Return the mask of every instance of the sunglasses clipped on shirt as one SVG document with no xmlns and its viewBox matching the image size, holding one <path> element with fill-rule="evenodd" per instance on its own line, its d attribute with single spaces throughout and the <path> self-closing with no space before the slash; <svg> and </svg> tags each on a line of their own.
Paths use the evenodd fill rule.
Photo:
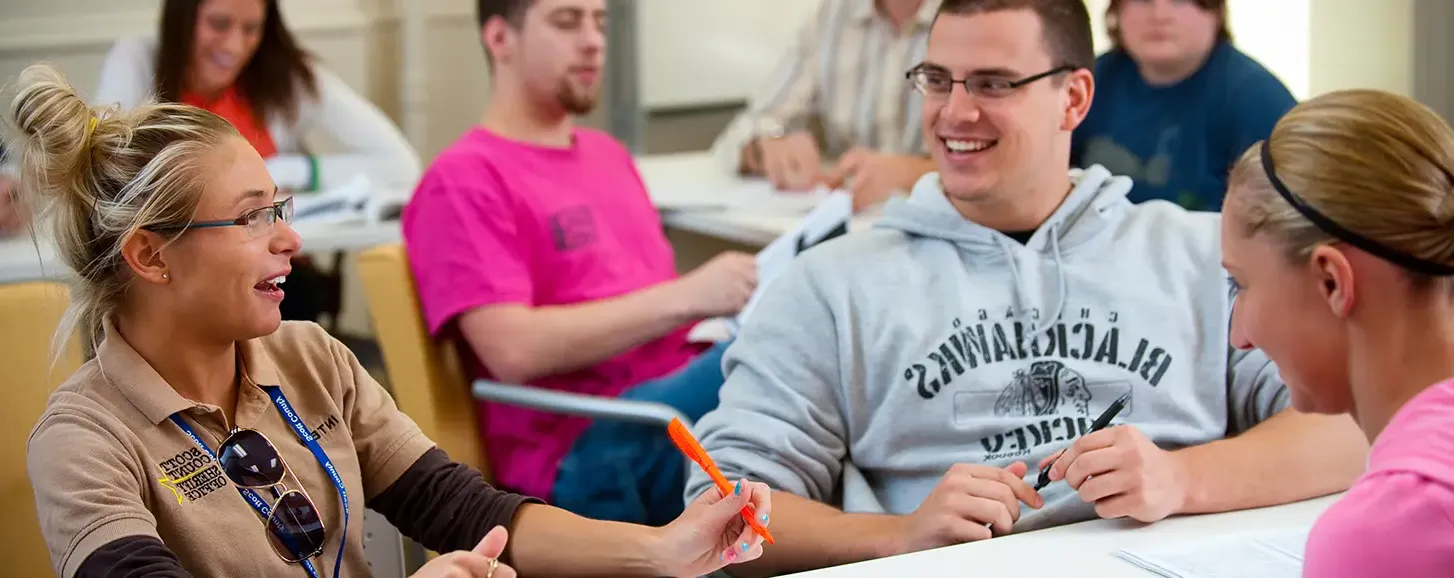
<svg viewBox="0 0 1454 578">
<path fill-rule="evenodd" d="M 319 555 L 324 551 L 325 530 L 317 508 L 278 452 L 265 435 L 251 429 L 235 429 L 220 446 L 217 458 L 225 475 L 236 487 L 254 490 L 267 490 L 272 494 L 273 503 L 265 523 L 270 543 L 277 554 L 289 563 L 297 563 Z M 278 490 L 286 478 L 291 478 L 298 489 Z"/>
</svg>

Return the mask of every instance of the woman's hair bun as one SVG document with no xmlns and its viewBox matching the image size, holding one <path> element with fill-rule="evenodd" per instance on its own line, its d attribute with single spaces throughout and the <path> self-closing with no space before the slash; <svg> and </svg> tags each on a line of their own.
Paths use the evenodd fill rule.
<svg viewBox="0 0 1454 578">
<path fill-rule="evenodd" d="M 18 149 L 21 166 L 21 182 L 31 195 L 53 198 L 69 195 L 91 196 L 91 188 L 84 185 L 89 168 L 94 134 L 100 119 L 57 69 L 47 63 L 28 66 L 20 73 L 9 116 L 24 141 Z M 94 199 L 84 199 L 93 205 Z"/>
</svg>

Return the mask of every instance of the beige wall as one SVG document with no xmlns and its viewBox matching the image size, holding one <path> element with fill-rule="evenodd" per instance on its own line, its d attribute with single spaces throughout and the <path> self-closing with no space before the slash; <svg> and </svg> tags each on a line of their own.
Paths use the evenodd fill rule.
<svg viewBox="0 0 1454 578">
<path fill-rule="evenodd" d="M 1312 94 L 1347 88 L 1376 88 L 1413 96 L 1414 80 L 1414 0 L 1315 0 L 1311 2 L 1310 27 L 1316 33 L 1311 36 L 1309 71 L 1309 86 Z"/>
</svg>

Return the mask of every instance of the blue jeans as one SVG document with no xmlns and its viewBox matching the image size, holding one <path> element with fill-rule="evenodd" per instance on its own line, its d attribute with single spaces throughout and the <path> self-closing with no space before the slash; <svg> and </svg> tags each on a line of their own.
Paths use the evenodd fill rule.
<svg viewBox="0 0 1454 578">
<path fill-rule="evenodd" d="M 608 420 L 595 420 L 577 440 L 561 463 L 552 491 L 554 505 L 588 518 L 661 526 L 673 520 L 683 512 L 687 460 L 668 438 L 665 427 L 626 423 Z M 728 342 L 715 345 L 672 374 L 631 387 L 619 395 L 621 399 L 657 402 L 671 406 L 694 422 L 718 405 L 718 394 L 724 379 L 721 370 L 722 355 Z"/>
</svg>

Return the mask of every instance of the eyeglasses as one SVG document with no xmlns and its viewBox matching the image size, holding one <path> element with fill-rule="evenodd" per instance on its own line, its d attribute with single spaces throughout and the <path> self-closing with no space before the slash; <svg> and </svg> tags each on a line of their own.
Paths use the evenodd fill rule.
<svg viewBox="0 0 1454 578">
<path fill-rule="evenodd" d="M 251 239 L 268 233 L 278 221 L 291 223 L 294 215 L 294 204 L 291 196 L 283 200 L 276 202 L 268 206 L 248 211 L 236 219 L 229 220 L 201 221 L 183 225 L 152 226 L 145 229 L 153 231 L 167 231 L 235 226 L 243 226 Z"/>
<path fill-rule="evenodd" d="M 277 554 L 289 563 L 297 563 L 321 554 L 324 548 L 325 532 L 321 518 L 314 503 L 304 490 L 277 491 L 286 477 L 290 477 L 298 488 L 302 487 L 275 448 L 262 433 L 248 429 L 237 429 L 232 432 L 219 448 L 218 459 L 224 473 L 232 483 L 241 488 L 270 491 L 274 500 L 266 521 L 266 526 L 270 543 Z"/>
<path fill-rule="evenodd" d="M 945 70 L 919 65 L 907 72 L 906 76 L 917 91 L 928 97 L 943 97 L 949 95 L 956 84 L 962 84 L 970 94 L 988 98 L 1002 98 L 1010 95 L 1020 88 L 1036 81 L 1058 74 L 1075 70 L 1077 67 L 1066 65 L 1059 66 L 1044 72 L 1016 80 L 994 75 L 972 75 L 963 79 L 955 79 Z"/>
</svg>

